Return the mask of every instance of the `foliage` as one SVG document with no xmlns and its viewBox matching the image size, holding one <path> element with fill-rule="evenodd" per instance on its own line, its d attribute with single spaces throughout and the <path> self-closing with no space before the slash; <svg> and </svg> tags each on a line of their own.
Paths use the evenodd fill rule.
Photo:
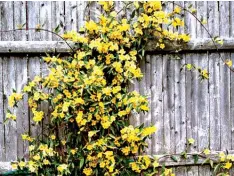
<svg viewBox="0 0 234 176">
<path fill-rule="evenodd" d="M 49 120 L 46 131 L 40 136 L 32 136 L 26 133 L 22 135 L 22 139 L 29 142 L 29 158 L 27 162 L 23 160 L 12 163 L 12 169 L 27 170 L 38 175 L 141 175 L 152 175 L 156 174 L 173 176 L 172 170 L 164 167 L 159 171 L 158 159 L 143 154 L 147 145 L 146 139 L 150 137 L 157 129 L 154 125 L 146 127 L 142 126 L 135 127 L 129 124 L 130 112 L 145 112 L 149 110 L 147 98 L 135 91 L 129 91 L 128 85 L 136 79 L 140 80 L 143 76 L 137 62 L 144 57 L 146 44 L 150 40 L 154 40 L 158 48 L 164 49 L 167 42 L 187 43 L 190 39 L 189 35 L 177 32 L 184 23 L 180 16 L 181 8 L 176 6 L 172 12 L 165 12 L 161 2 L 130 2 L 123 7 L 129 11 L 125 14 L 119 17 L 120 11 L 116 13 L 114 2 L 99 2 L 103 11 L 96 22 L 89 19 L 78 32 L 72 31 L 63 34 L 63 38 L 76 43 L 75 53 L 65 59 L 55 56 L 48 56 L 43 59 L 49 65 L 49 74 L 43 77 L 37 76 L 23 88 L 22 93 L 13 92 L 8 101 L 10 107 L 17 107 L 17 103 L 26 95 L 28 99 L 28 103 L 33 115 L 33 120 L 37 125 L 41 125 L 45 119 Z M 198 70 L 202 79 L 208 79 L 208 72 L 190 64 L 184 66 L 189 70 Z M 39 107 L 44 102 L 48 102 L 50 112 L 47 116 Z M 16 120 L 16 116 L 11 113 L 12 109 L 7 112 L 7 119 Z M 189 145 L 193 144 L 195 140 L 189 139 Z M 209 155 L 207 149 L 204 154 Z M 226 164 L 224 168 L 231 166 Z"/>
</svg>

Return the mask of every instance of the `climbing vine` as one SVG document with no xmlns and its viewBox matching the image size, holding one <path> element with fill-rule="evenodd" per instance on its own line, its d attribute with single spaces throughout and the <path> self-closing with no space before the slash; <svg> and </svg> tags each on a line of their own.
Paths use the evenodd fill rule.
<svg viewBox="0 0 234 176">
<path fill-rule="evenodd" d="M 129 122 L 130 112 L 145 112 L 149 111 L 147 97 L 135 91 L 130 91 L 129 86 L 135 79 L 140 80 L 143 76 L 139 67 L 139 60 L 145 57 L 146 44 L 150 40 L 154 40 L 156 47 L 163 50 L 168 42 L 176 42 L 180 44 L 189 42 L 190 38 L 189 34 L 180 33 L 178 29 L 185 25 L 181 16 L 182 10 L 178 5 L 170 12 L 166 12 L 160 1 L 152 2 L 133 2 L 126 4 L 127 13 L 119 17 L 119 12 L 115 10 L 115 3 L 103 1 L 98 3 L 102 8 L 103 12 L 96 21 L 88 20 L 80 30 L 67 32 L 62 35 L 64 39 L 75 43 L 74 51 L 68 58 L 62 58 L 58 56 L 48 56 L 43 58 L 49 67 L 49 74 L 43 77 L 37 76 L 26 85 L 20 93 L 14 91 L 8 100 L 9 108 L 6 117 L 15 121 L 17 117 L 12 113 L 12 108 L 17 108 L 17 103 L 27 95 L 28 103 L 33 115 L 33 120 L 39 127 L 45 119 L 50 120 L 41 136 L 32 136 L 26 132 L 22 135 L 22 139 L 29 142 L 29 161 L 21 160 L 12 163 L 12 169 L 28 171 L 37 175 L 141 175 L 152 175 L 173 176 L 172 169 L 160 165 L 158 157 L 143 155 L 147 144 L 146 140 L 157 130 L 154 124 L 147 127 L 143 125 L 134 127 Z M 220 161 L 226 163 L 218 165 L 220 170 L 230 169 L 233 157 L 220 153 Z M 197 70 L 202 79 L 208 79 L 209 75 L 207 71 L 187 63 L 184 67 L 190 70 Z M 44 102 L 48 103 L 50 111 L 46 117 L 40 106 Z M 202 152 L 210 161 L 208 148 Z M 188 145 L 192 145 L 194 140 L 189 138 Z M 187 150 L 180 156 L 187 158 Z"/>
</svg>

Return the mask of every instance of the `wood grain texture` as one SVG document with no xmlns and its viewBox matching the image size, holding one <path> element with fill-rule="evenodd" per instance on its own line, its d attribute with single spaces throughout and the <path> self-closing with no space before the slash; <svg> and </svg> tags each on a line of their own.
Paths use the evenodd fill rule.
<svg viewBox="0 0 234 176">
<path fill-rule="evenodd" d="M 185 27 L 181 30 L 191 34 L 192 40 L 188 45 L 179 46 L 175 43 L 166 47 L 166 54 L 155 48 L 155 41 L 149 41 L 147 49 L 148 54 L 145 60 L 140 61 L 140 66 L 145 76 L 141 82 L 134 81 L 130 90 L 135 90 L 148 96 L 150 108 L 150 112 L 146 114 L 133 114 L 131 122 L 136 126 L 144 122 L 146 126 L 152 124 L 157 125 L 157 131 L 149 142 L 149 148 L 146 154 L 179 153 L 186 149 L 187 138 L 195 138 L 195 145 L 189 147 L 189 152 L 196 152 L 208 147 L 214 151 L 234 149 L 234 94 L 233 87 L 234 75 L 224 65 L 220 59 L 209 37 L 201 25 L 191 15 L 185 12 Z M 57 37 L 46 32 L 24 31 L 1 33 L 0 52 L 0 100 L 0 161 L 9 161 L 25 154 L 26 144 L 21 141 L 20 132 L 29 131 L 34 135 L 40 134 L 43 128 L 36 128 L 32 120 L 32 116 L 27 107 L 27 96 L 20 105 L 21 109 L 14 112 L 19 116 L 17 122 L 10 122 L 4 127 L 2 123 L 5 118 L 7 103 L 6 97 L 11 93 L 11 88 L 15 88 L 18 92 L 27 81 L 27 75 L 32 79 L 36 75 L 44 75 L 48 73 L 45 65 L 40 60 L 40 53 L 55 53 L 55 47 L 57 53 L 70 53 L 69 47 Z M 60 33 L 70 30 L 77 30 L 84 25 L 84 20 L 89 18 L 97 22 L 98 10 L 102 10 L 98 4 L 93 2 L 84 2 L 58 1 L 50 2 L 46 1 L 14 2 L 0 2 L 1 30 L 18 28 L 18 25 L 26 23 L 30 29 L 40 24 L 42 28 L 53 30 L 60 24 Z M 187 7 L 191 4 L 197 9 L 196 15 L 206 20 L 209 31 L 213 36 L 220 36 L 224 38 L 224 44 L 218 47 L 222 52 L 222 58 L 234 60 L 232 51 L 234 47 L 234 17 L 233 2 L 202 1 L 198 2 L 176 2 Z M 195 176 L 211 175 L 210 166 L 192 165 L 192 160 L 176 163 L 168 159 L 167 164 L 173 166 L 179 166 L 174 169 L 176 175 Z M 209 71 L 210 80 L 201 82 L 198 78 L 198 73 L 184 70 L 180 71 L 181 66 L 186 63 L 193 63 Z M 181 59 L 177 61 L 178 57 L 171 51 L 176 47 L 182 47 L 183 54 L 177 54 Z M 35 57 L 18 56 L 17 53 L 30 54 L 35 54 Z M 42 109 L 49 113 L 46 103 L 42 105 Z M 121 2 L 117 2 L 117 10 L 122 7 Z M 171 4 L 170 9 L 175 8 Z M 26 121 L 22 122 L 25 117 Z"/>
</svg>

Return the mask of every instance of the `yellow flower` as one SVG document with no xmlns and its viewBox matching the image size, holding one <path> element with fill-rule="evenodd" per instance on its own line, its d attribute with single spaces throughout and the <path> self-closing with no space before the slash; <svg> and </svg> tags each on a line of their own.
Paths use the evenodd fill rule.
<svg viewBox="0 0 234 176">
<path fill-rule="evenodd" d="M 50 165 L 50 164 L 49 160 L 45 159 L 43 161 L 44 166 L 45 165 Z"/>
<path fill-rule="evenodd" d="M 158 129 L 154 126 L 150 127 L 147 127 L 143 129 L 142 134 L 144 136 L 148 136 L 154 133 L 154 132 Z"/>
<path fill-rule="evenodd" d="M 124 153 L 124 155 L 129 155 L 130 149 L 130 147 L 125 147 L 121 149 L 122 153 Z"/>
<path fill-rule="evenodd" d="M 83 111 L 79 111 L 77 116 L 76 119 L 77 124 L 79 124 L 82 120 L 83 115 Z"/>
<path fill-rule="evenodd" d="M 193 138 L 189 138 L 188 141 L 189 144 L 194 144 L 195 140 Z"/>
<path fill-rule="evenodd" d="M 40 156 L 39 155 L 35 155 L 34 157 L 33 155 L 33 159 L 37 161 L 40 160 Z"/>
<path fill-rule="evenodd" d="M 26 165 L 26 163 L 22 161 L 21 160 L 18 164 L 18 165 L 22 170 Z"/>
<path fill-rule="evenodd" d="M 225 152 L 220 152 L 219 154 L 220 160 L 221 162 L 225 161 L 226 157 L 227 156 L 223 153 Z"/>
<path fill-rule="evenodd" d="M 68 167 L 67 164 L 62 164 L 58 166 L 57 169 L 58 171 L 62 173 L 63 171 L 67 170 Z"/>
<path fill-rule="evenodd" d="M 34 145 L 30 145 L 29 147 L 29 151 L 33 151 L 35 148 L 35 146 Z"/>
<path fill-rule="evenodd" d="M 150 108 L 146 105 L 141 105 L 140 108 L 145 111 L 148 111 L 149 109 Z"/>
<path fill-rule="evenodd" d="M 55 141 L 56 137 L 55 135 L 51 135 L 50 137 L 53 141 L 54 139 Z"/>
<path fill-rule="evenodd" d="M 210 154 L 210 150 L 208 149 L 206 149 L 202 152 L 206 155 L 209 155 Z"/>
<path fill-rule="evenodd" d="M 12 169 L 15 170 L 18 168 L 18 165 L 14 163 L 12 163 L 11 166 Z"/>
<path fill-rule="evenodd" d="M 101 162 L 100 162 L 99 166 L 100 164 L 100 168 L 104 168 L 105 166 L 105 162 L 103 161 Z"/>
<path fill-rule="evenodd" d="M 159 163 L 156 161 L 154 161 L 152 165 L 153 165 L 154 168 L 159 166 Z"/>
<path fill-rule="evenodd" d="M 230 169 L 232 167 L 232 163 L 228 162 L 226 164 L 225 162 L 224 168 L 226 169 Z"/>
<path fill-rule="evenodd" d="M 33 119 L 35 122 L 39 122 L 43 119 L 44 113 L 43 111 L 38 111 L 34 110 L 33 112 L 34 116 Z"/>
<path fill-rule="evenodd" d="M 22 140 L 26 140 L 28 137 L 28 135 L 26 134 L 21 134 Z"/>
<path fill-rule="evenodd" d="M 232 65 L 232 60 L 227 59 L 225 62 L 225 64 L 229 67 L 233 66 Z"/>
<path fill-rule="evenodd" d="M 7 119 L 16 120 L 16 115 L 14 115 L 8 112 L 6 115 L 6 117 Z"/>
<path fill-rule="evenodd" d="M 181 12 L 181 8 L 177 6 L 174 8 L 174 12 L 179 14 Z"/>
<path fill-rule="evenodd" d="M 114 94 L 118 93 L 121 89 L 121 87 L 120 86 L 117 86 L 113 87 L 112 91 Z"/>
<path fill-rule="evenodd" d="M 66 140 L 62 140 L 61 142 L 63 146 L 64 145 L 66 144 Z"/>
<path fill-rule="evenodd" d="M 70 151 L 72 154 L 73 155 L 76 153 L 77 149 L 71 149 Z"/>
<path fill-rule="evenodd" d="M 133 2 L 133 3 L 136 9 L 140 8 L 139 7 L 139 3 L 137 1 Z"/>
<path fill-rule="evenodd" d="M 166 48 L 165 47 L 165 43 L 164 45 L 163 43 L 158 46 L 162 49 Z"/>
</svg>

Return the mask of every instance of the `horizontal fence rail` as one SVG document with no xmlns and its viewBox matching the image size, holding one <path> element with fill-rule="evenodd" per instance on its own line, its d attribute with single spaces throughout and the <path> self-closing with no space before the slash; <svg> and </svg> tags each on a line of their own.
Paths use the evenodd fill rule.
<svg viewBox="0 0 234 176">
<path fill-rule="evenodd" d="M 66 42 L 62 41 L 1 41 L 0 44 L 0 54 L 3 53 L 12 53 L 10 54 L 18 53 L 22 53 L 27 54 L 32 53 L 36 54 L 45 53 L 70 53 L 71 51 L 71 47 L 75 49 L 74 43 L 72 42 L 68 42 L 68 44 Z M 187 44 L 180 45 L 175 43 L 170 45 L 167 45 L 165 49 L 162 51 L 166 52 L 169 51 L 175 53 L 177 53 L 181 51 L 191 51 L 195 52 L 204 51 L 214 51 L 218 49 L 221 50 L 230 50 L 234 49 L 234 38 L 223 38 L 223 45 L 215 44 L 214 44 L 210 38 L 199 38 L 201 39 L 195 38 L 197 39 L 193 39 Z M 155 51 L 159 52 L 163 50 L 156 48 L 156 44 L 154 41 L 150 41 L 146 47 L 146 51 L 151 51 L 149 52 Z M 70 47 L 68 46 L 69 43 Z M 180 50 L 175 50 L 178 49 Z"/>
</svg>

